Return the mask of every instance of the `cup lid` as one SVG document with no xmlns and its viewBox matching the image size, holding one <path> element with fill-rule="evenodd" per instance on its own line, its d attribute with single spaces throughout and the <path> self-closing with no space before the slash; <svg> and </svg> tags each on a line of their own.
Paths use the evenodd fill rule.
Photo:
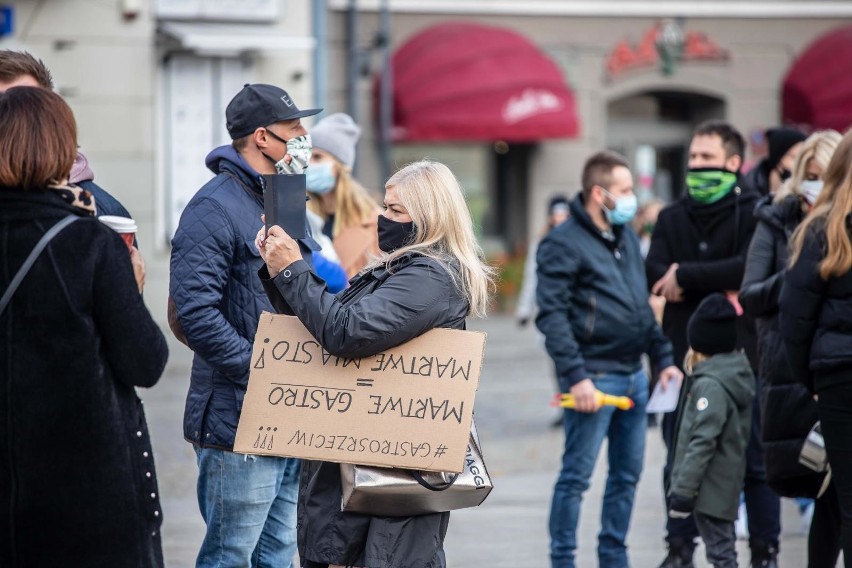
<svg viewBox="0 0 852 568">
<path fill-rule="evenodd" d="M 107 215 L 98 217 L 98 220 L 118 233 L 133 233 L 137 232 L 137 226 L 135 221 L 130 218 L 119 216 L 111 216 Z"/>
</svg>

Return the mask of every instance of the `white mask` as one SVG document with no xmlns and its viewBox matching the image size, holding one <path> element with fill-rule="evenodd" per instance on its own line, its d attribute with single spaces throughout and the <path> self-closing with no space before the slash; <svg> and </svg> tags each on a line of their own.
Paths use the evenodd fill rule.
<svg viewBox="0 0 852 568">
<path fill-rule="evenodd" d="M 824 184 L 823 180 L 819 180 L 802 181 L 800 184 L 800 190 L 804 198 L 810 205 L 814 204 L 822 191 Z"/>
<path fill-rule="evenodd" d="M 312 141 L 310 135 L 308 134 L 298 137 L 292 138 L 286 142 L 287 150 L 287 155 L 291 156 L 290 164 L 286 163 L 283 158 L 275 164 L 277 173 L 282 174 L 300 174 L 304 173 L 309 164 L 312 151 Z"/>
</svg>

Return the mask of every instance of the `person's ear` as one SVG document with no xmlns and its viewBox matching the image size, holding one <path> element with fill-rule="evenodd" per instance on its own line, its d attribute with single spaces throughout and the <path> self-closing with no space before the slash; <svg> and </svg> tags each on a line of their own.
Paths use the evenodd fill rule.
<svg viewBox="0 0 852 568">
<path fill-rule="evenodd" d="M 259 126 L 252 135 L 252 140 L 257 147 L 265 148 L 269 143 L 267 134 L 265 128 Z"/>
<path fill-rule="evenodd" d="M 740 168 L 742 165 L 742 157 L 738 155 L 734 155 L 727 158 L 725 165 L 727 170 L 734 172 L 739 172 Z"/>
</svg>

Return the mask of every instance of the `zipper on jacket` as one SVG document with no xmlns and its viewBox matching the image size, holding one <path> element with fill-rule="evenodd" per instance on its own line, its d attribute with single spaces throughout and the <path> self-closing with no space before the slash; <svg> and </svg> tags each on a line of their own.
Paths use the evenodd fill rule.
<svg viewBox="0 0 852 568">
<path fill-rule="evenodd" d="M 589 311 L 587 315 L 586 322 L 585 330 L 586 340 L 591 339 L 593 333 L 595 321 L 596 311 L 596 297 L 593 293 L 589 299 Z"/>
</svg>

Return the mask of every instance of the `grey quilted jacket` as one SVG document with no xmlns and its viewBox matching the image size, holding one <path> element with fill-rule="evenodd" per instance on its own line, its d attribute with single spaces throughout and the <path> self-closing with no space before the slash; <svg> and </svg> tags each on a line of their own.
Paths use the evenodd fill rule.
<svg viewBox="0 0 852 568">
<path fill-rule="evenodd" d="M 184 436 L 191 443 L 206 447 L 232 448 L 248 380 L 252 344 L 261 312 L 273 310 L 257 277 L 257 271 L 264 264 L 253 242 L 262 224 L 260 216 L 263 211 L 263 180 L 231 146 L 223 146 L 210 153 L 206 158 L 207 167 L 217 175 L 199 190 L 184 209 L 172 245 L 169 292 L 175 303 L 178 319 L 194 355 L 184 417 Z M 304 258 L 312 267 L 311 250 L 319 249 L 312 238 L 300 240 Z"/>
</svg>

